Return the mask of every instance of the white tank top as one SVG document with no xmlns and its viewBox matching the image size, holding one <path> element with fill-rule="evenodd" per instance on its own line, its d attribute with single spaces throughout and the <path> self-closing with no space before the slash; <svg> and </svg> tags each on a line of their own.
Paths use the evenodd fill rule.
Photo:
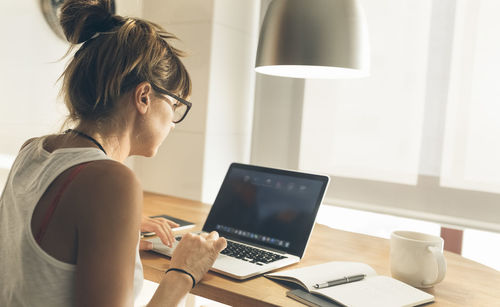
<svg viewBox="0 0 500 307">
<path fill-rule="evenodd" d="M 44 136 L 33 141 L 21 150 L 12 167 L 0 200 L 0 306 L 49 306 L 54 307 L 75 305 L 75 275 L 76 265 L 59 261 L 42 250 L 36 242 L 31 230 L 31 220 L 34 209 L 39 200 L 48 187 L 59 174 L 75 165 L 90 161 L 109 159 L 102 151 L 96 148 L 72 148 L 58 149 L 51 153 L 47 152 L 43 147 Z M 139 240 L 136 251 L 134 279 L 134 297 L 137 298 L 143 284 L 143 272 L 138 250 Z"/>
</svg>

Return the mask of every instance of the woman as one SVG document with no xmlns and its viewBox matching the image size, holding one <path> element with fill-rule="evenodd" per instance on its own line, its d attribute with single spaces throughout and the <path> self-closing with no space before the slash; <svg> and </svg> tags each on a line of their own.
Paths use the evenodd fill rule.
<svg viewBox="0 0 500 307">
<path fill-rule="evenodd" d="M 143 20 L 111 15 L 109 0 L 67 0 L 61 8 L 61 24 L 69 43 L 81 45 L 62 74 L 62 93 L 75 127 L 63 133 L 29 140 L 23 145 L 13 166 L 0 202 L 0 306 L 131 306 L 143 280 L 142 269 L 138 253 L 140 231 L 156 231 L 166 245 L 172 245 L 173 237 L 170 228 L 174 223 L 142 217 L 142 190 L 136 177 L 122 162 L 130 155 L 153 156 L 171 129 L 185 117 L 191 104 L 183 99 L 190 95 L 191 85 L 189 75 L 179 59 L 180 52 L 168 44 L 167 40 L 175 38 L 154 24 Z M 149 306 L 175 306 L 191 288 L 202 278 L 227 243 L 214 232 L 199 236 L 187 234 L 180 242 L 171 260 L 170 268 L 164 276 Z"/>
</svg>

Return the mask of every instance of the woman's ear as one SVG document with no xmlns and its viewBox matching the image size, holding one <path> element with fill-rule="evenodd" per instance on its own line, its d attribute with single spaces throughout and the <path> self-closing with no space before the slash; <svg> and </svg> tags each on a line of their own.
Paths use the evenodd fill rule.
<svg viewBox="0 0 500 307">
<path fill-rule="evenodd" d="M 137 109 L 141 114 L 145 114 L 148 110 L 151 104 L 151 95 L 153 95 L 153 90 L 151 84 L 148 82 L 143 82 L 136 86 L 136 87 L 134 91 L 134 104 Z"/>
</svg>

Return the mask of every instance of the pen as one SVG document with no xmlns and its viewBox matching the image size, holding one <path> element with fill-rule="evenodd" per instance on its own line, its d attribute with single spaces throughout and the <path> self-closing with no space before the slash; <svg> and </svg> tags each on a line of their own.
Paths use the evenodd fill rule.
<svg viewBox="0 0 500 307">
<path fill-rule="evenodd" d="M 364 279 L 366 275 L 362 274 L 358 275 L 348 276 L 342 278 L 327 282 L 319 284 L 315 284 L 313 287 L 317 289 L 321 289 L 324 288 L 338 285 L 357 281 Z"/>
</svg>

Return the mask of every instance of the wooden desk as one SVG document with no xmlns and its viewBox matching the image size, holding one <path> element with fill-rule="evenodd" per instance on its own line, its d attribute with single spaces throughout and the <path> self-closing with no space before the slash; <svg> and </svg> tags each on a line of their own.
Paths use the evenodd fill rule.
<svg viewBox="0 0 500 307">
<path fill-rule="evenodd" d="M 316 224 L 304 257 L 300 263 L 287 267 L 286 269 L 302 267 L 329 261 L 357 261 L 366 263 L 374 268 L 378 274 L 390 276 L 389 253 L 389 240 L 360 234 L 333 229 L 320 224 Z M 455 254 L 445 251 L 448 269 L 445 279 L 440 283 L 432 288 L 425 291 L 434 295 L 436 302 L 431 306 L 500 306 L 500 272 Z M 287 287 L 261 276 L 244 281 L 238 281 L 210 271 L 205 277 L 190 293 L 234 306 L 305 306 L 296 301 L 286 297 Z M 165 213 L 180 218 L 196 222 L 199 231 L 211 207 L 202 203 L 177 198 L 146 193 L 144 200 L 144 213 L 148 215 L 155 215 Z M 162 279 L 163 272 L 169 267 L 169 258 L 149 252 L 141 252 L 145 278 L 158 283 Z"/>
</svg>

